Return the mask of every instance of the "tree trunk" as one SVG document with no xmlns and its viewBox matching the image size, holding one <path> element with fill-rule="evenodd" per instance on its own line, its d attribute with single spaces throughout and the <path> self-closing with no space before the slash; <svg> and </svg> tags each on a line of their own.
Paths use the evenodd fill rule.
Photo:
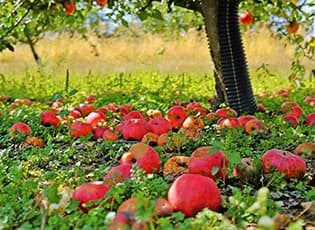
<svg viewBox="0 0 315 230">
<path fill-rule="evenodd" d="M 239 25 L 238 8 L 239 0 L 201 0 L 201 7 L 205 22 L 206 30 L 209 41 L 209 46 L 214 66 L 215 86 L 215 94 L 212 105 L 214 110 L 218 108 L 220 104 L 224 103 L 238 112 L 238 114 L 251 114 L 257 111 L 257 105 L 252 91 L 245 54 L 242 43 Z"/>
<path fill-rule="evenodd" d="M 25 34 L 27 38 L 27 43 L 30 47 L 32 54 L 34 58 L 34 59 L 38 65 L 41 65 L 41 60 L 38 54 L 35 49 L 35 44 L 32 40 L 30 36 L 26 33 Z"/>
</svg>

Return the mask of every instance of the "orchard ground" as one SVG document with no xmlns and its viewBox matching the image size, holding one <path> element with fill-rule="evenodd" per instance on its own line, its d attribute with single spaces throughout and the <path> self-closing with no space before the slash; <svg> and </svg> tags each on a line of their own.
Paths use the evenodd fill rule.
<svg viewBox="0 0 315 230">
<path fill-rule="evenodd" d="M 185 107 L 190 101 L 197 101 L 210 113 L 210 101 L 214 88 L 207 45 L 204 35 L 192 31 L 178 40 L 165 40 L 156 34 L 144 37 L 127 36 L 124 30 L 121 36 L 103 39 L 90 38 L 100 56 L 93 56 L 93 48 L 76 38 L 69 39 L 65 34 L 55 40 L 46 38 L 38 44 L 38 50 L 44 64 L 38 70 L 26 46 L 18 46 L 15 53 L 1 53 L 0 91 L 3 97 L 0 106 L 0 171 L 2 175 L 0 183 L 0 228 L 17 229 L 95 229 L 108 228 L 120 204 L 131 196 L 141 198 L 135 218 L 137 222 L 146 222 L 151 229 L 204 229 L 210 228 L 227 229 L 246 227 L 266 227 L 267 223 L 284 226 L 290 229 L 314 228 L 314 205 L 315 195 L 314 172 L 314 152 L 308 148 L 301 156 L 307 166 L 305 175 L 299 179 L 288 179 L 273 170 L 270 175 L 262 173 L 261 156 L 270 149 L 280 149 L 294 152 L 300 143 L 315 142 L 315 129 L 306 122 L 306 117 L 314 111 L 314 105 L 305 98 L 315 98 L 315 81 L 307 76 L 299 82 L 288 80 L 293 48 L 270 37 L 265 29 L 256 34 L 247 33 L 244 41 L 252 77 L 252 83 L 258 102 L 262 104 L 266 111 L 256 113 L 255 117 L 263 122 L 265 129 L 247 134 L 244 127 L 219 129 L 216 120 L 202 118 L 205 125 L 199 137 L 193 140 L 187 138 L 181 145 L 177 145 L 170 151 L 172 145 L 155 147 L 161 160 L 161 172 L 148 176 L 134 168 L 133 179 L 112 188 L 105 199 L 92 204 L 97 206 L 86 213 L 78 210 L 78 203 L 66 199 L 71 191 L 83 183 L 102 179 L 111 168 L 118 165 L 122 155 L 136 142 L 122 140 L 122 135 L 117 142 L 95 140 L 90 136 L 75 139 L 70 137 L 67 117 L 71 109 L 85 102 L 88 96 L 96 94 L 96 100 L 91 103 L 98 108 L 114 103 L 118 106 L 131 103 L 133 109 L 146 114 L 149 109 L 159 109 L 164 117 L 171 105 L 179 104 Z M 229 159 L 229 180 L 216 180 L 222 195 L 222 206 L 216 213 L 205 210 L 192 218 L 185 218 L 182 213 L 176 212 L 168 216 L 157 218 L 152 202 L 158 198 L 166 196 L 172 180 L 161 173 L 165 163 L 171 156 L 191 156 L 195 148 L 211 144 L 215 149 L 224 151 Z M 233 177 L 233 168 L 241 159 L 252 157 L 256 170 L 254 179 Z M 43 147 L 34 146 L 35 141 L 27 141 L 24 135 L 12 136 L 8 129 L 17 122 L 25 122 L 32 128 L 32 134 L 43 142 Z M 53 110 L 64 120 L 57 129 L 41 125 L 41 113 L 47 110 Z M 297 126 L 285 119 L 287 112 L 282 105 L 287 102 L 296 102 L 301 110 Z M 119 113 L 109 113 L 105 125 L 115 128 L 122 118 Z M 270 193 L 261 198 L 259 192 L 261 187 L 268 188 Z M 315 61 L 304 60 L 309 72 Z"/>
</svg>

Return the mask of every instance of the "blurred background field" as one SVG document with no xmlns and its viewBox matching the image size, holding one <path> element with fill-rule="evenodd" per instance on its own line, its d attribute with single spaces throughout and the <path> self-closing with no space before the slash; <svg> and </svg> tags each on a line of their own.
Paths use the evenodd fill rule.
<svg viewBox="0 0 315 230">
<path fill-rule="evenodd" d="M 137 30 L 124 29 L 109 37 L 98 37 L 91 34 L 86 41 L 76 35 L 62 34 L 55 36 L 47 36 L 36 44 L 36 49 L 41 59 L 41 68 L 37 66 L 28 45 L 18 44 L 15 48 L 15 52 L 5 51 L 0 54 L 0 89 L 2 94 L 9 94 L 17 97 L 30 96 L 36 92 L 40 96 L 49 95 L 65 87 L 65 81 L 66 69 L 70 74 L 70 88 L 76 88 L 86 94 L 115 89 L 133 89 L 142 86 L 153 89 L 169 83 L 175 92 L 183 85 L 187 88 L 191 87 L 190 93 L 209 95 L 213 94 L 214 86 L 210 56 L 204 31 L 191 30 L 179 36 L 167 37 L 160 34 L 145 33 Z M 273 37 L 269 30 L 262 28 L 254 32 L 248 31 L 244 33 L 244 45 L 246 52 L 254 90 L 256 94 L 268 90 L 270 91 L 287 87 L 291 84 L 288 80 L 294 49 L 288 42 Z M 303 59 L 307 72 L 314 68 L 314 60 Z M 275 76 L 270 75 L 270 70 Z"/>
<path fill-rule="evenodd" d="M 88 37 L 88 41 L 84 40 L 77 36 L 70 36 L 67 34 L 62 34 L 58 36 L 48 36 L 38 42 L 35 47 L 42 60 L 43 67 L 46 72 L 50 74 L 57 75 L 64 73 L 65 69 L 69 69 L 73 75 L 84 75 L 90 72 L 98 74 L 121 72 L 126 73 L 148 71 L 155 71 L 161 73 L 169 73 L 173 74 L 184 73 L 209 73 L 211 66 L 209 51 L 207 45 L 207 40 L 203 31 L 196 32 L 192 30 L 176 38 L 168 38 L 158 34 L 150 34 L 125 30 L 118 33 L 112 36 L 99 38 L 92 34 Z M 246 52 L 249 66 L 251 71 L 253 71 L 263 64 L 268 65 L 270 69 L 282 75 L 288 74 L 294 51 L 294 47 L 290 46 L 286 41 L 281 41 L 273 37 L 267 29 L 261 29 L 254 32 L 248 31 L 244 34 L 244 45 Z M 36 64 L 32 56 L 29 46 L 18 44 L 13 52 L 7 51 L 0 53 L 0 73 L 15 76 L 22 74 L 26 71 L 33 71 L 37 69 Z M 306 67 L 310 68 L 315 62 L 305 60 Z"/>
</svg>

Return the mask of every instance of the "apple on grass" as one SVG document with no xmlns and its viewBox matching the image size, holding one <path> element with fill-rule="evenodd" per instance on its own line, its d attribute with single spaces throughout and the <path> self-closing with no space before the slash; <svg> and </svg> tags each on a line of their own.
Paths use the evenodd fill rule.
<svg viewBox="0 0 315 230">
<path fill-rule="evenodd" d="M 26 135 L 30 134 L 31 130 L 32 131 L 30 127 L 26 124 L 22 122 L 19 122 L 14 124 L 9 128 L 9 132 L 12 133 L 20 133 Z"/>
<path fill-rule="evenodd" d="M 41 125 L 45 126 L 49 126 L 51 125 L 55 127 L 55 128 L 59 128 L 58 127 L 61 121 L 60 120 L 57 116 L 57 115 L 50 111 L 44 111 L 41 115 Z"/>
<path fill-rule="evenodd" d="M 200 211 L 206 208 L 216 211 L 221 207 L 221 194 L 219 189 L 217 185 L 214 180 L 208 177 L 197 174 L 183 174 L 176 179 L 172 184 L 168 192 L 168 200 L 174 209 L 175 211 L 179 211 L 183 213 L 187 217 L 192 217 L 196 215 Z"/>
<path fill-rule="evenodd" d="M 71 124 L 69 132 L 71 137 L 73 137 L 77 139 L 81 137 L 85 137 L 93 133 L 93 129 L 91 125 L 84 122 L 78 121 L 76 121 Z"/>
<path fill-rule="evenodd" d="M 92 208 L 96 206 L 88 206 L 88 204 L 87 203 L 92 201 L 104 199 L 106 194 L 109 190 L 110 186 L 105 184 L 101 181 L 94 181 L 92 182 L 84 183 L 75 189 L 72 195 L 72 199 L 74 200 L 78 200 L 80 204 L 79 203 L 79 208 L 84 212 L 86 213 Z"/>
<path fill-rule="evenodd" d="M 124 153 L 120 161 L 121 165 L 126 163 L 130 164 L 135 162 L 139 167 L 139 168 L 143 169 L 145 173 L 158 173 L 160 169 L 160 165 L 161 163 L 160 158 L 156 150 L 152 147 L 144 143 L 140 142 L 131 146 L 128 152 Z"/>
<path fill-rule="evenodd" d="M 254 16 L 249 12 L 247 11 L 245 12 L 241 14 L 240 13 L 240 18 L 239 18 L 241 23 L 246 26 L 248 26 L 252 24 L 254 19 Z"/>
</svg>

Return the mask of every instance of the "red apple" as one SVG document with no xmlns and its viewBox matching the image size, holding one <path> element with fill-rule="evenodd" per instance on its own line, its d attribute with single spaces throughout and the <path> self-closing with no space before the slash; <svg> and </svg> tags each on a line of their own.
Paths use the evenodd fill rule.
<svg viewBox="0 0 315 230">
<path fill-rule="evenodd" d="M 228 171 L 226 169 L 228 166 L 228 160 L 226 156 L 225 157 L 223 151 L 217 151 L 214 153 L 210 154 L 211 148 L 213 147 L 209 146 L 204 146 L 197 148 L 192 154 L 188 163 L 188 167 L 189 173 L 196 174 L 200 174 L 215 179 L 219 178 L 224 180 L 226 179 L 228 175 Z"/>
<path fill-rule="evenodd" d="M 123 121 L 129 120 L 132 119 L 144 119 L 144 118 L 141 112 L 139 111 L 133 110 L 135 111 L 132 111 L 127 114 L 123 117 Z"/>
<path fill-rule="evenodd" d="M 90 112 L 86 118 L 86 123 L 90 124 L 93 127 L 97 126 L 99 122 L 106 121 L 106 117 L 103 113 L 97 112 L 91 112 L 91 114 Z"/>
<path fill-rule="evenodd" d="M 176 179 L 171 186 L 168 192 L 168 199 L 170 203 L 174 208 L 175 211 L 179 211 L 183 213 L 188 217 L 192 217 L 196 215 L 200 211 L 205 208 L 208 208 L 215 211 L 219 209 L 221 205 L 221 194 L 219 189 L 215 182 L 211 178 L 207 177 L 197 174 L 183 174 Z"/>
<path fill-rule="evenodd" d="M 249 12 L 247 11 L 243 13 L 241 13 L 239 18 L 241 23 L 246 26 L 247 26 L 251 25 L 254 19 L 253 15 Z"/>
<path fill-rule="evenodd" d="M 238 118 L 234 117 L 226 117 L 228 118 L 223 118 L 218 120 L 218 124 L 220 129 L 225 128 L 239 128 L 241 126 L 239 122 Z"/>
<path fill-rule="evenodd" d="M 240 125 L 245 127 L 246 124 L 249 120 L 256 119 L 256 117 L 252 115 L 243 115 L 239 117 L 238 116 L 238 120 Z"/>
<path fill-rule="evenodd" d="M 29 133 L 32 131 L 30 127 L 26 124 L 21 122 L 13 124 L 9 129 L 9 132 L 12 133 L 21 133 L 25 135 L 31 134 Z"/>
<path fill-rule="evenodd" d="M 265 172 L 269 171 L 272 166 L 274 166 L 278 172 L 285 174 L 287 178 L 303 178 L 306 172 L 306 165 L 304 160 L 299 156 L 290 152 L 282 150 L 276 149 L 273 149 L 269 150 L 263 154 L 262 159 L 263 171 Z"/>
<path fill-rule="evenodd" d="M 288 114 L 284 116 L 284 120 L 287 122 L 291 123 L 293 126 L 297 126 L 299 125 L 299 121 L 297 117 L 293 115 L 289 114 Z"/>
<path fill-rule="evenodd" d="M 291 110 L 295 107 L 299 107 L 299 104 L 297 102 L 293 101 L 294 102 L 290 101 L 285 101 L 287 102 L 283 102 L 281 105 L 281 111 L 284 113 L 286 113 Z"/>
<path fill-rule="evenodd" d="M 83 184 L 76 188 L 72 195 L 72 199 L 74 200 L 78 200 L 80 203 L 79 207 L 83 212 L 87 213 L 91 207 L 86 207 L 86 203 L 97 200 L 103 200 L 107 192 L 110 188 L 110 186 L 105 184 L 101 181 L 93 181 L 95 182 L 90 182 Z"/>
<path fill-rule="evenodd" d="M 74 118 L 80 118 L 82 116 L 80 111 L 78 109 L 74 109 L 70 111 L 69 116 L 72 116 Z"/>
<path fill-rule="evenodd" d="M 134 119 L 132 118 L 122 122 L 119 126 L 116 127 L 116 131 L 120 131 L 122 134 L 124 139 L 127 140 L 136 140 L 141 141 L 141 140 L 146 133 L 151 131 L 150 127 L 147 122 L 143 119 Z"/>
<path fill-rule="evenodd" d="M 108 140 L 111 141 L 115 141 L 119 139 L 119 138 L 118 134 L 110 129 L 107 129 L 106 131 L 105 129 L 102 136 L 103 140 L 108 141 Z"/>
<path fill-rule="evenodd" d="M 308 96 L 306 97 L 305 97 L 304 101 L 306 101 L 310 106 L 314 107 L 315 105 L 315 97 L 312 97 Z"/>
<path fill-rule="evenodd" d="M 252 119 L 248 121 L 245 125 L 245 132 L 249 134 L 251 134 L 255 129 L 258 132 L 263 132 L 267 131 L 267 127 L 265 127 L 262 120 L 256 119 Z"/>
<path fill-rule="evenodd" d="M 132 105 L 128 104 L 124 104 L 120 106 L 119 109 L 120 114 L 125 115 L 129 113 L 131 111 Z"/>
<path fill-rule="evenodd" d="M 148 126 L 149 125 L 152 132 L 158 135 L 160 135 L 164 133 L 167 133 L 172 130 L 172 126 L 168 120 L 166 118 L 162 117 L 157 117 L 152 119 L 151 118 L 148 122 Z"/>
<path fill-rule="evenodd" d="M 82 103 L 79 107 L 79 110 L 84 118 L 86 116 L 88 115 L 92 112 L 96 110 L 95 106 L 91 104 L 85 103 L 83 105 Z"/>
<path fill-rule="evenodd" d="M 53 113 L 50 111 L 44 111 L 41 115 L 41 123 L 43 126 L 47 126 L 51 125 L 55 127 L 55 128 L 59 128 L 58 127 L 61 121 L 60 120 L 57 116 L 57 115 Z"/>
<path fill-rule="evenodd" d="M 69 132 L 71 137 L 78 138 L 88 136 L 90 134 L 92 134 L 93 130 L 91 125 L 80 121 L 75 121 L 75 122 L 71 124 Z"/>
<path fill-rule="evenodd" d="M 207 111 L 199 102 L 192 101 L 194 102 L 189 102 L 191 103 L 187 104 L 186 108 L 188 112 L 193 112 L 195 114 L 199 113 L 200 115 L 204 115 L 208 112 Z"/>
<path fill-rule="evenodd" d="M 310 125 L 311 122 L 315 120 L 315 113 L 311 113 L 309 114 L 308 114 L 305 120 L 305 123 L 308 125 Z"/>
<path fill-rule="evenodd" d="M 154 173 L 152 172 L 158 173 L 160 169 L 160 158 L 156 150 L 152 147 L 144 143 L 140 142 L 140 143 L 135 144 L 130 147 L 129 151 L 124 154 L 123 155 L 120 161 L 121 164 L 127 163 L 131 163 L 136 160 L 136 164 L 147 173 Z"/>
<path fill-rule="evenodd" d="M 86 103 L 91 104 L 97 99 L 97 96 L 95 95 L 89 95 L 86 99 Z"/>
<path fill-rule="evenodd" d="M 171 204 L 167 199 L 163 198 L 157 198 L 155 201 L 154 209 L 155 209 L 157 216 L 161 217 L 166 216 L 168 216 L 172 214 L 174 210 L 173 206 Z"/>
<path fill-rule="evenodd" d="M 166 118 L 171 124 L 173 128 L 179 128 L 183 123 L 187 117 L 188 116 L 183 107 L 179 105 L 173 105 L 166 113 Z"/>
<path fill-rule="evenodd" d="M 217 109 L 215 112 L 216 115 L 220 117 L 233 117 L 237 116 L 237 112 L 234 109 L 230 108 L 219 108 L 221 109 Z"/>
<path fill-rule="evenodd" d="M 93 138 L 96 140 L 99 139 L 103 138 L 103 135 L 104 131 L 108 129 L 108 127 L 106 126 L 99 126 L 95 128 L 93 132 L 94 134 Z"/>
<path fill-rule="evenodd" d="M 126 163 L 114 167 L 110 169 L 110 171 L 105 175 L 104 180 L 106 184 L 113 185 L 124 182 L 127 178 L 131 178 L 131 174 L 132 164 L 130 163 Z"/>
</svg>

